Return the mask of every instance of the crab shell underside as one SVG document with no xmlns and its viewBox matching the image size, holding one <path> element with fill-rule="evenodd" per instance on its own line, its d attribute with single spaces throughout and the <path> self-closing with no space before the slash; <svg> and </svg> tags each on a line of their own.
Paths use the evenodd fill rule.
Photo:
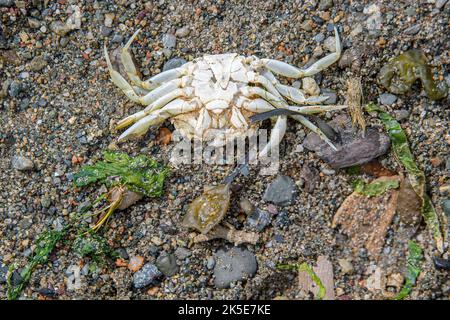
<svg viewBox="0 0 450 320">
<path fill-rule="evenodd" d="M 316 83 L 311 77 L 339 59 L 341 51 L 340 39 L 335 29 L 336 51 L 321 59 L 305 69 L 299 69 L 284 62 L 270 59 L 260 59 L 254 56 L 245 57 L 234 53 L 203 56 L 174 69 L 163 72 L 145 81 L 141 80 L 128 50 L 139 29 L 122 49 L 121 60 L 131 84 L 118 72 L 113 69 L 105 46 L 105 54 L 112 81 L 132 100 L 143 105 L 144 109 L 118 122 L 118 129 L 131 126 L 119 136 L 119 141 L 134 136 L 141 136 L 153 125 L 160 124 L 169 118 L 180 133 L 189 138 L 196 138 L 211 142 L 216 145 L 223 145 L 226 140 L 253 134 L 259 125 L 251 123 L 249 119 L 252 115 L 280 108 L 292 110 L 301 113 L 291 116 L 316 133 L 331 144 L 328 138 L 312 123 L 302 115 L 342 109 L 347 106 L 331 105 L 321 105 L 328 98 L 321 95 Z M 268 146 L 280 143 L 286 129 L 287 120 L 285 116 L 278 116 L 273 128 Z M 290 78 L 303 78 L 303 90 L 283 84 L 275 77 L 273 73 Z"/>
</svg>

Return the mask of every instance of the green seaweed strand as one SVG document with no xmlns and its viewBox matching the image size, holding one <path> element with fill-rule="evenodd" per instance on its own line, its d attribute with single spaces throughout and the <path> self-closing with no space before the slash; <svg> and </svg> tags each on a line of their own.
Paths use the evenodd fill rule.
<svg viewBox="0 0 450 320">
<path fill-rule="evenodd" d="M 408 141 L 405 133 L 398 122 L 389 114 L 383 111 L 377 106 L 372 103 L 365 106 L 366 112 L 377 112 L 379 118 L 384 125 L 390 137 L 395 156 L 399 162 L 403 165 L 407 172 L 407 175 L 412 187 L 421 200 L 422 204 L 421 212 L 424 219 L 435 240 L 437 249 L 443 254 L 444 249 L 444 240 L 438 215 L 434 208 L 430 198 L 425 192 L 425 184 L 426 180 L 425 175 L 422 170 L 419 169 L 414 160 L 414 157 L 409 147 Z"/>
<path fill-rule="evenodd" d="M 394 299 L 397 300 L 401 300 L 405 298 L 405 297 L 409 295 L 416 282 L 417 278 L 421 271 L 420 267 L 420 263 L 423 258 L 423 252 L 419 245 L 418 245 L 413 241 L 408 241 L 407 272 L 405 283 L 401 290 Z"/>
<path fill-rule="evenodd" d="M 353 187 L 355 191 L 360 194 L 364 195 L 368 197 L 378 196 L 383 194 L 389 190 L 393 189 L 397 189 L 399 186 L 399 182 L 400 181 L 396 180 L 376 181 L 366 184 L 363 179 L 356 179 L 353 183 Z"/>
</svg>

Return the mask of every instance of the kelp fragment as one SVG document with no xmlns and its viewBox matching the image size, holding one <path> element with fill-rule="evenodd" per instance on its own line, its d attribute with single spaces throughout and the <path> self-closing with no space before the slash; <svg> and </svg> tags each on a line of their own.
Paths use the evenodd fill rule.
<svg viewBox="0 0 450 320">
<path fill-rule="evenodd" d="M 111 151 L 104 151 L 103 156 L 105 161 L 99 161 L 93 165 L 83 166 L 79 172 L 74 175 L 74 182 L 77 187 L 82 187 L 94 183 L 105 183 L 109 185 L 124 185 L 130 190 L 149 197 L 156 197 L 162 194 L 164 180 L 169 175 L 169 170 L 159 164 L 154 160 L 144 155 L 139 155 L 135 157 L 129 157 L 126 153 Z"/>
<path fill-rule="evenodd" d="M 435 83 L 432 72 L 425 55 L 421 50 L 413 49 L 403 53 L 389 62 L 380 70 L 379 79 L 380 84 L 390 91 L 396 94 L 403 94 L 410 90 L 416 80 L 420 79 L 428 97 L 433 100 L 439 100 L 446 97 L 448 93 L 448 88 L 446 82 Z"/>
<path fill-rule="evenodd" d="M 182 223 L 186 227 L 195 228 L 203 234 L 207 233 L 223 219 L 229 207 L 231 193 L 229 184 L 223 184 L 213 187 L 206 187 L 202 195 L 197 198 L 190 204 Z"/>
<path fill-rule="evenodd" d="M 378 196 L 383 194 L 387 191 L 391 189 L 397 189 L 399 186 L 398 176 L 396 180 L 391 178 L 386 179 L 380 178 L 370 183 L 365 183 L 363 179 L 356 179 L 353 184 L 354 191 L 358 193 L 369 197 Z"/>
<path fill-rule="evenodd" d="M 423 252 L 421 248 L 413 241 L 408 241 L 407 271 L 405 283 L 402 289 L 394 299 L 397 300 L 401 300 L 408 296 L 416 282 L 417 278 L 421 272 L 420 263 L 423 258 Z"/>
<path fill-rule="evenodd" d="M 406 135 L 400 125 L 392 116 L 385 112 L 384 112 L 374 104 L 368 104 L 365 109 L 369 112 L 378 112 L 378 116 L 383 123 L 391 140 L 393 150 L 396 158 L 405 168 L 407 172 L 407 176 L 412 187 L 421 200 L 422 202 L 421 213 L 436 242 L 437 249 L 443 254 L 444 240 L 438 215 L 434 208 L 430 198 L 425 192 L 425 183 L 426 181 L 424 173 L 417 167 L 410 149 Z"/>
</svg>

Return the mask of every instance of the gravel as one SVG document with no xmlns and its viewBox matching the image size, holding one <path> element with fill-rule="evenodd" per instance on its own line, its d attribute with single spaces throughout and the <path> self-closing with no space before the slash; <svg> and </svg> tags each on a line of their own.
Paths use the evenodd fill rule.
<svg viewBox="0 0 450 320">
<path fill-rule="evenodd" d="M 228 288 L 232 282 L 239 281 L 251 277 L 256 273 L 257 267 L 257 262 L 253 253 L 244 248 L 238 247 L 233 247 L 230 249 L 220 248 L 215 255 L 216 263 L 214 269 L 214 276 L 215 278 L 214 283 L 217 288 Z"/>
<path fill-rule="evenodd" d="M 334 214 L 347 196 L 352 193 L 352 177 L 344 170 L 334 170 L 313 151 L 303 148 L 304 139 L 311 131 L 290 118 L 280 149 L 279 175 L 290 177 L 297 191 L 289 204 L 279 205 L 264 199 L 265 192 L 276 176 L 259 174 L 260 165 L 251 165 L 246 175 L 236 178 L 230 208 L 223 222 L 239 230 L 251 231 L 247 218 L 238 205 L 239 198 L 246 198 L 259 209 L 270 213 L 272 222 L 261 231 L 259 244 L 245 247 L 258 260 L 258 269 L 252 278 L 221 290 L 214 285 L 214 252 L 228 242 L 220 239 L 196 244 L 189 243 L 196 232 L 182 227 L 180 223 L 189 203 L 208 185 L 216 185 L 232 170 L 232 166 L 199 164 L 172 166 L 169 161 L 175 142 L 165 145 L 154 144 L 158 128 L 151 128 L 143 139 L 117 144 L 118 133 L 112 129 L 119 120 L 143 108 L 132 102 L 110 81 L 102 47 L 106 43 L 111 54 L 128 40 L 137 29 L 142 29 L 130 50 L 144 79 L 204 55 L 230 52 L 280 60 L 301 68 L 309 66 L 333 50 L 333 25 L 339 29 L 344 52 L 340 61 L 314 76 L 322 94 L 335 93 L 337 104 L 345 104 L 346 81 L 350 78 L 361 78 L 366 102 L 375 101 L 387 91 L 377 84 L 377 72 L 390 59 L 414 46 L 423 50 L 432 64 L 434 76 L 450 82 L 446 37 L 429 35 L 446 34 L 450 1 L 395 2 L 391 1 L 236 1 L 50 1 L 44 6 L 42 1 L 0 1 L 0 110 L 0 253 L 0 259 L 7 267 L 13 263 L 22 267 L 41 232 L 54 227 L 61 229 L 77 212 L 79 204 L 88 200 L 92 202 L 106 190 L 100 186 L 76 189 L 72 185 L 73 175 L 85 164 L 92 164 L 106 148 L 117 148 L 132 155 L 147 154 L 170 167 L 171 176 L 167 179 L 162 197 L 145 198 L 128 209 L 115 213 L 99 233 L 124 261 L 139 254 L 153 267 L 161 252 L 174 253 L 179 268 L 176 276 L 147 276 L 153 299 L 272 299 L 279 297 L 290 299 L 310 299 L 300 294 L 295 279 L 289 279 L 290 273 L 275 269 L 276 264 L 303 261 L 313 264 L 318 256 L 328 256 L 335 270 L 335 288 L 338 299 L 386 299 L 385 293 L 392 289 L 371 292 L 365 287 L 369 266 L 377 264 L 386 273 L 404 273 L 406 247 L 392 245 L 401 232 L 401 224 L 394 222 L 390 227 L 383 256 L 389 263 L 374 262 L 360 248 L 349 248 L 346 238 L 330 226 Z M 397 117 L 406 133 L 418 166 L 425 171 L 429 196 L 440 213 L 442 203 L 450 197 L 443 190 L 449 180 L 446 172 L 448 99 L 432 102 L 415 87 L 413 91 L 397 96 L 395 103 L 382 105 L 383 109 Z M 149 299 L 149 290 L 135 290 L 133 278 L 137 274 L 108 260 L 104 267 L 81 277 L 80 290 L 67 290 L 65 271 L 69 265 L 88 265 L 93 271 L 95 264 L 91 257 L 80 258 L 65 244 L 49 256 L 51 261 L 35 270 L 20 299 L 39 299 L 41 288 L 57 288 L 57 299 Z M 421 264 L 421 276 L 410 296 L 416 299 L 448 299 L 445 270 L 437 270 L 430 259 Z M 419 228 L 413 232 L 413 238 L 424 250 L 427 257 L 437 253 L 427 228 Z M 395 160 L 390 149 L 376 159 L 392 171 L 403 171 Z M 19 171 L 12 166 L 11 161 L 18 154 L 33 161 L 33 170 Z M 67 26 L 72 4 L 78 5 L 82 14 L 81 23 Z M 364 113 L 368 126 L 381 133 L 385 130 L 374 115 Z M 338 259 L 349 259 L 354 269 L 351 274 L 341 274 Z M 301 172 L 306 165 L 315 169 L 309 186 Z M 349 112 L 343 110 L 320 115 L 326 122 Z M 29 69 L 35 59 L 42 62 L 42 69 L 35 71 Z M 111 27 L 104 26 L 107 13 L 114 14 Z M 0 299 L 6 299 L 6 285 L 0 283 Z M 432 158 L 442 158 L 443 165 L 431 165 Z M 188 248 L 191 254 L 185 257 L 178 248 Z M 405 34 L 411 26 L 420 31 L 414 34 Z M 161 125 L 172 130 L 171 122 L 167 121 Z M 280 77 L 285 85 L 296 82 Z M 83 160 L 72 162 L 73 155 Z M 261 125 L 269 129 L 269 121 Z"/>
</svg>

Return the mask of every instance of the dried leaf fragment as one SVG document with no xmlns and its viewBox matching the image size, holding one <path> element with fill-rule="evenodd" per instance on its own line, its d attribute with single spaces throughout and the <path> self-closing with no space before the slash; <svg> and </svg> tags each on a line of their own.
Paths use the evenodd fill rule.
<svg viewBox="0 0 450 320">
<path fill-rule="evenodd" d="M 334 216 L 332 223 L 332 227 L 334 228 L 340 225 L 343 233 L 347 234 L 350 238 L 351 245 L 354 249 L 365 247 L 370 255 L 376 260 L 378 260 L 384 244 L 386 233 L 391 223 L 397 207 L 398 190 L 394 189 L 390 189 L 382 194 L 370 197 L 354 192 L 347 197 Z M 383 177 L 376 179 L 373 183 L 389 180 L 398 182 L 399 176 Z"/>
<path fill-rule="evenodd" d="M 172 136 L 172 135 L 171 131 L 167 128 L 163 127 L 162 129 L 161 127 L 156 137 L 155 142 L 158 144 L 167 145 L 171 142 Z"/>
</svg>

